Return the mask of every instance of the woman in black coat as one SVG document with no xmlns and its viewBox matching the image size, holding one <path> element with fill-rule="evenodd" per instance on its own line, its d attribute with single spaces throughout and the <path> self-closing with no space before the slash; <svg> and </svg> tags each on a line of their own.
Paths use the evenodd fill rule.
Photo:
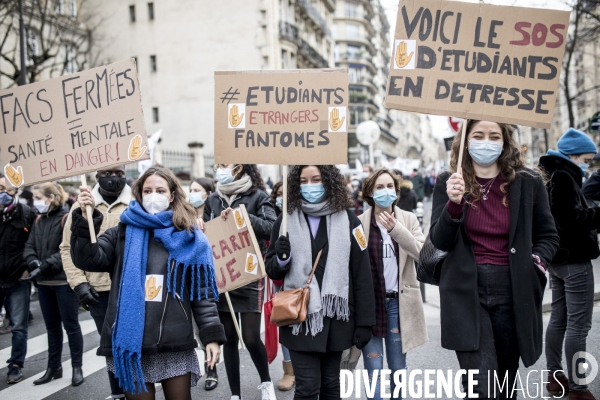
<svg viewBox="0 0 600 400">
<path fill-rule="evenodd" d="M 281 215 L 274 225 L 266 265 L 267 272 L 271 279 L 284 279 L 284 290 L 304 287 L 317 256 L 321 252 L 310 288 L 310 299 L 305 323 L 280 327 L 280 343 L 289 349 L 296 380 L 295 399 L 340 399 L 340 385 L 339 376 L 342 351 L 355 345 L 361 350 L 372 337 L 371 328 L 375 323 L 375 308 L 374 291 L 367 248 L 367 239 L 359 219 L 348 209 L 353 206 L 345 186 L 344 178 L 334 165 L 313 166 L 293 166 L 288 177 L 288 198 L 287 235 L 281 231 Z"/>
<path fill-rule="evenodd" d="M 216 170 L 216 191 L 207 198 L 204 211 L 204 222 L 220 217 L 225 220 L 234 208 L 244 204 L 261 251 L 264 256 L 266 249 L 266 242 L 270 237 L 273 224 L 276 218 L 274 209 L 266 192 L 260 172 L 255 164 L 218 164 Z M 230 299 L 235 313 L 241 313 L 242 337 L 261 379 L 260 387 L 264 398 L 275 399 L 275 394 L 269 373 L 266 349 L 260 337 L 261 314 L 263 305 L 264 279 L 255 282 L 229 292 Z M 225 296 L 221 295 L 218 307 L 220 319 L 224 326 L 227 337 L 227 343 L 224 347 L 224 360 L 232 395 L 241 397 L 240 368 L 237 334 Z"/>
<path fill-rule="evenodd" d="M 484 121 L 468 120 L 462 174 L 457 173 L 460 134 L 453 142 L 451 165 L 452 176 L 446 173 L 438 178 L 434 191 L 430 236 L 432 242 L 438 249 L 449 252 L 441 267 L 440 291 L 442 347 L 456 351 L 461 369 L 477 369 L 475 392 L 482 398 L 487 398 L 488 394 L 500 394 L 500 388 L 492 387 L 495 373 L 501 383 L 508 377 L 508 387 L 512 388 L 521 359 L 526 368 L 535 363 L 542 351 L 542 300 L 546 282 L 545 269 L 552 258 L 558 246 L 558 237 L 551 213 L 543 180 L 539 174 L 523 166 L 520 150 L 512 137 L 513 129 L 510 125 Z M 510 393 L 504 386 L 503 397 L 510 397 Z M 466 391 L 467 380 L 465 375 L 463 382 Z"/>
<path fill-rule="evenodd" d="M 225 334 L 218 317 L 215 299 L 217 292 L 211 246 L 197 225 L 196 211 L 186 200 L 186 196 L 173 173 L 164 167 L 151 167 L 132 186 L 133 201 L 121 215 L 121 223 L 99 236 L 95 244 L 91 244 L 88 222 L 81 210 L 86 206 L 95 207 L 93 197 L 87 187 L 82 187 L 78 202 L 82 206 L 72 213 L 71 257 L 78 268 L 91 272 L 106 272 L 110 274 L 112 285 L 98 351 L 98 355 L 107 357 L 108 369 L 115 374 L 128 399 L 154 399 L 155 383 L 161 382 L 166 399 L 191 400 L 190 386 L 195 386 L 200 376 L 199 365 L 195 350 L 198 344 L 194 338 L 192 315 L 198 327 L 200 339 L 205 346 L 210 367 L 214 366 L 219 358 L 221 344 L 225 343 Z M 94 208 L 93 221 L 95 231 L 99 232 L 104 215 Z"/>
<path fill-rule="evenodd" d="M 600 227 L 600 209 L 589 202 L 582 190 L 582 180 L 585 171 L 597 152 L 596 145 L 585 133 L 571 128 L 558 141 L 558 151 L 549 150 L 546 156 L 540 158 L 539 165 L 549 176 L 548 188 L 551 208 L 560 238 L 560 246 L 549 267 L 549 273 L 552 291 L 552 305 L 550 321 L 546 333 L 546 343 L 545 352 L 549 374 L 546 387 L 550 395 L 560 397 L 566 391 L 570 391 L 570 398 L 590 400 L 594 398 L 588 389 L 587 384 L 576 378 L 580 363 L 588 362 L 583 355 L 577 355 L 586 352 L 586 341 L 592 322 L 594 299 L 594 281 L 592 261 L 600 255 L 597 232 Z M 568 378 L 562 373 L 563 342 Z"/>
<path fill-rule="evenodd" d="M 52 183 L 44 183 L 33 186 L 34 205 L 38 212 L 30 233 L 23 256 L 29 269 L 29 276 L 22 281 L 37 281 L 40 306 L 48 334 L 48 364 L 46 372 L 43 376 L 32 383 L 36 385 L 44 384 L 62 377 L 61 357 L 63 344 L 63 325 L 67 333 L 73 368 L 72 385 L 77 386 L 83 383 L 82 363 L 83 347 L 83 338 L 78 319 L 78 298 L 69 285 L 64 271 L 59 247 L 62 240 L 64 223 L 69 212 L 63 207 L 67 196 L 60 185 Z"/>
</svg>

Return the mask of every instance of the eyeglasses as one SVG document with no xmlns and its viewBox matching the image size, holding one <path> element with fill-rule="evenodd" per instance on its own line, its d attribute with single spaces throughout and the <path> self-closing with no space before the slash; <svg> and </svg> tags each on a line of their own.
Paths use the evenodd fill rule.
<svg viewBox="0 0 600 400">
<path fill-rule="evenodd" d="M 125 172 L 121 171 L 102 171 L 98 172 L 98 174 L 99 177 L 108 177 L 115 176 L 121 178 L 125 177 Z"/>
</svg>

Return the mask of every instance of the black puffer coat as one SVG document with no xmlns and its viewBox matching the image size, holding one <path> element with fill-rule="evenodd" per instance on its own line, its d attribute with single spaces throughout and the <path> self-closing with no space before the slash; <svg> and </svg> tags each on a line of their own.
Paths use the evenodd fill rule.
<svg viewBox="0 0 600 400">
<path fill-rule="evenodd" d="M 27 268 L 27 265 L 22 257 L 32 224 L 36 216 L 29 206 L 21 204 L 17 202 L 12 210 L 7 213 L 1 213 L 0 230 L 0 287 L 8 288 L 14 286 Z"/>
<path fill-rule="evenodd" d="M 56 207 L 44 214 L 39 214 L 33 223 L 32 227 L 23 255 L 24 259 L 27 264 L 34 260 L 38 260 L 41 262 L 40 269 L 41 273 L 38 277 L 37 281 L 67 281 L 66 275 L 64 271 L 59 247 L 62 240 L 64 222 L 63 217 L 69 212 L 63 207 Z"/>
<path fill-rule="evenodd" d="M 266 242 L 270 237 L 274 222 L 277 218 L 273 206 L 270 201 L 270 197 L 262 190 L 258 189 L 254 192 L 250 189 L 236 198 L 230 208 L 237 208 L 240 204 L 244 204 L 250 219 L 252 227 L 262 254 L 265 254 L 267 249 Z M 229 292 L 229 296 L 235 312 L 245 313 L 246 312 L 262 312 L 264 284 L 262 279 Z M 204 221 L 207 222 L 215 218 L 220 217 L 221 212 L 229 207 L 226 200 L 220 197 L 218 193 L 214 192 L 206 200 L 204 211 Z M 225 312 L 229 312 L 228 304 L 224 295 L 221 295 L 218 307 L 219 311 Z"/>
<path fill-rule="evenodd" d="M 189 290 L 191 275 L 187 273 L 183 299 L 177 295 L 175 299 L 166 289 L 168 253 L 163 244 L 156 241 L 151 233 L 149 240 L 146 275 L 163 275 L 162 289 L 155 300 L 145 302 L 145 320 L 142 350 L 143 355 L 159 353 L 184 351 L 196 348 L 198 344 L 194 338 L 192 322 L 192 314 L 199 329 L 199 337 L 204 345 L 214 342 L 221 344 L 226 342 L 224 329 L 219 319 L 215 301 L 210 290 L 208 299 L 190 301 Z M 126 226 L 121 223 L 117 226 L 109 229 L 97 238 L 97 244 L 91 244 L 87 220 L 81 216 L 81 209 L 76 209 L 72 214 L 71 257 L 76 267 L 89 272 L 109 272 L 112 283 L 107 312 L 102 330 L 100 344 L 97 354 L 103 356 L 112 356 L 112 338 L 122 274 L 126 234 Z M 93 216 L 95 229 L 98 233 L 104 216 L 95 208 Z M 178 268 L 177 282 L 181 282 L 182 277 L 181 272 L 182 268 Z"/>
<path fill-rule="evenodd" d="M 589 261 L 597 258 L 600 254 L 598 246 L 597 231 L 600 227 L 600 207 L 590 207 L 582 189 L 582 173 L 580 168 L 574 163 L 560 156 L 548 155 L 540 158 L 539 166 L 547 173 L 550 180 L 547 185 L 551 209 L 560 238 L 560 246 L 551 263 L 560 264 Z"/>
</svg>

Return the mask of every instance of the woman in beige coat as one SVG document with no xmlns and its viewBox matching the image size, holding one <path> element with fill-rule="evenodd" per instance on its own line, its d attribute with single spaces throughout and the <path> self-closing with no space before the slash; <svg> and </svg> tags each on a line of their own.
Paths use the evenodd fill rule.
<svg viewBox="0 0 600 400">
<path fill-rule="evenodd" d="M 384 168 L 376 171 L 364 181 L 362 197 L 371 207 L 360 217 L 368 243 L 369 254 L 375 294 L 376 325 L 372 329 L 373 336 L 369 343 L 362 349 L 365 367 L 372 379 L 375 370 L 381 371 L 383 367 L 384 341 L 388 368 L 392 371 L 391 386 L 392 399 L 400 399 L 400 393 L 396 394 L 393 376 L 399 371 L 406 369 L 406 353 L 427 341 L 427 335 L 422 302 L 414 261 L 418 259 L 419 253 L 425 240 L 416 216 L 394 206 L 400 190 L 400 178 L 389 170 Z M 381 399 L 379 375 L 378 374 L 374 399 Z"/>
</svg>

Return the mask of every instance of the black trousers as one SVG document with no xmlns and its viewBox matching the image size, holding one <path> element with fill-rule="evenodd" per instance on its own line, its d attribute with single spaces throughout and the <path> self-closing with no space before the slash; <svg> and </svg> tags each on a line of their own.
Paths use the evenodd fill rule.
<svg viewBox="0 0 600 400">
<path fill-rule="evenodd" d="M 102 292 L 98 292 L 99 295 L 98 304 L 89 306 L 91 316 L 94 320 L 98 332 L 101 336 L 104 322 L 109 302 L 110 291 L 104 291 Z M 124 394 L 123 390 L 124 389 L 120 388 L 118 380 L 115 376 L 113 372 L 108 371 L 109 382 L 111 387 L 111 395 L 120 395 Z"/>
<path fill-rule="evenodd" d="M 329 400 L 340 400 L 340 367 L 342 352 L 328 352 L 324 353 L 312 352 L 305 352 L 290 350 L 291 359 L 296 381 L 294 399 Z"/>
<path fill-rule="evenodd" d="M 477 265 L 480 315 L 480 330 L 479 349 L 475 351 L 456 351 L 457 356 L 461 369 L 478 369 L 480 373 L 473 376 L 479 382 L 474 388 L 473 392 L 478 394 L 480 399 L 505 399 L 516 398 L 517 391 L 512 397 L 511 393 L 519 365 L 520 354 L 518 346 L 513 306 L 510 270 L 508 266 L 488 265 Z M 463 378 L 463 388 L 466 394 L 468 378 L 466 374 Z M 505 386 L 501 391 L 500 386 Z"/>
</svg>

